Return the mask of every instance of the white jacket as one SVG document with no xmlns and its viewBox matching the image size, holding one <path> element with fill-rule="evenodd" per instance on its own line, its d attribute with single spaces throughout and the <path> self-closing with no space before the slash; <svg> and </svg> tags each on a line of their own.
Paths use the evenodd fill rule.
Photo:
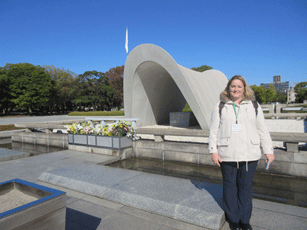
<svg viewBox="0 0 307 230">
<path fill-rule="evenodd" d="M 221 118 L 219 112 L 219 102 L 215 107 L 212 113 L 211 119 L 209 141 L 209 153 L 218 153 L 222 161 L 231 162 L 253 161 L 261 159 L 261 146 L 264 154 L 273 154 L 273 149 L 271 137 L 265 123 L 263 112 L 259 104 L 258 107 L 258 113 L 256 117 L 255 109 L 251 100 L 242 101 L 236 108 L 238 115 L 238 124 L 242 124 L 242 131 L 236 132 L 232 130 L 232 125 L 237 123 L 232 100 L 227 99 L 221 111 Z"/>
</svg>

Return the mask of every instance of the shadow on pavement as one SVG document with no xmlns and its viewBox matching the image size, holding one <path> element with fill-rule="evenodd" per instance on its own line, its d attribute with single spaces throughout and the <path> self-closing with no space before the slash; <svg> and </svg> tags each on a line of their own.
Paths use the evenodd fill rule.
<svg viewBox="0 0 307 230">
<path fill-rule="evenodd" d="M 197 188 L 201 190 L 203 189 L 207 191 L 214 199 L 222 210 L 223 210 L 222 201 L 223 203 L 223 189 L 222 185 L 215 184 L 203 182 L 199 181 L 191 180 L 191 183 Z"/>
<path fill-rule="evenodd" d="M 66 228 L 64 229 L 69 230 L 82 229 L 86 227 L 87 227 L 94 230 L 98 227 L 101 221 L 101 219 L 91 215 L 86 214 L 70 208 L 66 208 Z"/>
</svg>

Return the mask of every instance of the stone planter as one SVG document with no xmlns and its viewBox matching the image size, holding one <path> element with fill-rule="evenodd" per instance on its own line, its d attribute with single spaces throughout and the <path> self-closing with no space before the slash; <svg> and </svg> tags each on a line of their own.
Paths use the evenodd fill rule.
<svg viewBox="0 0 307 230">
<path fill-rule="evenodd" d="M 73 134 L 68 134 L 68 143 L 71 145 L 79 145 L 93 147 L 105 148 L 116 149 L 120 149 L 130 147 L 132 146 L 132 139 L 128 137 L 118 137 L 102 136 L 98 135 L 98 136 L 93 135 Z"/>
<path fill-rule="evenodd" d="M 113 149 L 120 149 L 128 147 L 131 147 L 132 145 L 132 139 L 127 137 L 113 137 Z"/>
<path fill-rule="evenodd" d="M 66 193 L 61 191 L 43 186 L 18 179 L 12 180 L 0 183 L 0 229 L 21 229 L 25 230 L 36 229 L 54 229 L 65 230 L 66 212 Z"/>
<path fill-rule="evenodd" d="M 77 134 L 75 135 L 74 136 L 74 144 L 81 145 L 87 145 L 88 143 L 87 135 L 88 137 L 88 135 Z"/>
<path fill-rule="evenodd" d="M 190 122 L 190 112 L 170 112 L 170 126 L 179 127 L 188 127 Z"/>
<path fill-rule="evenodd" d="M 74 134 L 68 134 L 68 144 L 74 144 Z"/>
<path fill-rule="evenodd" d="M 108 136 L 97 136 L 97 147 L 108 148 L 113 148 L 113 138 Z"/>
<path fill-rule="evenodd" d="M 97 139 L 96 141 L 97 136 L 95 135 L 86 135 L 87 137 L 87 145 L 90 146 L 96 146 L 97 144 Z"/>
</svg>

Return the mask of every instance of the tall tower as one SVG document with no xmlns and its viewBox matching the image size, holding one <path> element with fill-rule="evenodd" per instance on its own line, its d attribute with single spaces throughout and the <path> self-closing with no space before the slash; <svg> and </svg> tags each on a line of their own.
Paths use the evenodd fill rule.
<svg viewBox="0 0 307 230">
<path fill-rule="evenodd" d="M 279 75 L 275 75 L 277 76 L 273 76 L 273 82 L 275 83 L 279 82 L 277 83 L 281 82 L 281 76 Z"/>
</svg>

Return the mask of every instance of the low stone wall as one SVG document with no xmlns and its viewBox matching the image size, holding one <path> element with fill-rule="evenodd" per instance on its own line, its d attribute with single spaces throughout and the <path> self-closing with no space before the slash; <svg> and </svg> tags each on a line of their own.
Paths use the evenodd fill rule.
<svg viewBox="0 0 307 230">
<path fill-rule="evenodd" d="M 194 143 L 178 142 L 174 142 L 168 141 L 158 142 L 151 140 L 139 140 L 133 142 L 133 148 L 135 157 L 141 157 L 175 161 L 207 165 L 214 165 L 211 159 L 211 155 L 208 150 L 208 144 Z M 276 159 L 270 166 L 269 171 L 265 170 L 265 156 L 263 155 L 258 164 L 257 171 L 269 172 L 274 173 L 293 176 L 307 177 L 307 151 L 293 152 L 288 152 L 285 150 L 279 149 L 275 149 L 275 153 Z"/>
<path fill-rule="evenodd" d="M 306 104 L 302 103 L 297 103 L 295 104 L 261 104 L 261 107 L 269 112 L 264 114 L 265 118 L 276 119 L 307 119 L 307 113 L 296 113 L 293 109 L 293 112 L 291 113 L 285 113 L 284 114 L 283 109 L 289 109 L 295 107 L 302 107 Z"/>
<path fill-rule="evenodd" d="M 55 134 L 51 133 L 33 132 L 30 133 L 26 132 L 18 132 L 20 133 L 16 133 L 12 134 L 12 141 L 26 143 L 37 145 L 55 146 L 60 147 L 67 148 L 68 146 L 68 135 L 66 134 Z"/>
<path fill-rule="evenodd" d="M 201 139 L 207 139 L 208 135 L 208 131 L 196 130 L 187 130 L 156 129 L 137 129 L 137 133 L 153 134 L 155 138 L 152 140 L 140 139 L 136 141 L 133 141 L 133 149 L 130 148 L 114 152 L 114 150 L 104 149 L 100 148 L 86 147 L 75 145 L 68 146 L 68 134 L 57 134 L 37 132 L 28 133 L 24 132 L 14 133 L 12 136 L 12 141 L 41 145 L 64 147 L 67 147 L 72 150 L 117 156 L 121 159 L 125 159 L 133 156 L 175 161 L 207 165 L 213 165 L 208 149 L 208 143 L 199 143 L 184 141 L 170 141 L 164 135 L 184 135 L 188 138 L 197 136 Z M 270 167 L 269 171 L 264 170 L 265 166 L 265 160 L 263 155 L 262 158 L 259 162 L 257 170 L 293 176 L 298 176 L 307 177 L 307 151 L 298 151 L 297 143 L 293 142 L 306 142 L 306 134 L 302 133 L 292 133 L 290 136 L 289 133 L 271 133 L 272 140 L 287 142 L 287 149 L 279 148 L 275 148 L 276 160 Z"/>
<path fill-rule="evenodd" d="M 69 150 L 85 152 L 98 154 L 105 155 L 115 156 L 119 157 L 120 160 L 122 160 L 133 157 L 134 155 L 134 153 L 132 147 L 121 149 L 116 149 L 102 148 L 86 146 L 76 145 L 70 145 L 69 143 L 68 148 Z"/>
<path fill-rule="evenodd" d="M 159 142 L 148 140 L 138 140 L 133 142 L 134 157 L 142 157 L 158 159 L 163 160 L 167 160 L 200 164 L 212 164 L 211 155 L 208 151 L 208 144 L 193 143 L 177 142 L 169 142 L 165 141 L 163 142 Z"/>
</svg>

